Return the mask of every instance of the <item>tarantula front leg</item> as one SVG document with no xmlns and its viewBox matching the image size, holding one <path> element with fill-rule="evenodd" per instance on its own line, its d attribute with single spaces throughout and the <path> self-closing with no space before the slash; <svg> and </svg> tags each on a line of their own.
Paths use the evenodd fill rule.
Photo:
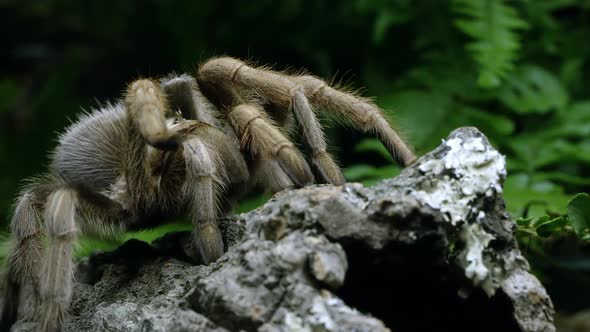
<svg viewBox="0 0 590 332">
<path fill-rule="evenodd" d="M 277 191 L 284 188 L 296 186 L 304 186 L 314 182 L 313 175 L 303 156 L 299 151 L 272 122 L 261 108 L 253 104 L 241 104 L 232 108 L 228 114 L 229 121 L 236 130 L 246 150 L 250 151 L 262 167 L 259 171 L 266 179 L 271 191 Z"/>
<path fill-rule="evenodd" d="M 193 96 L 196 87 L 196 83 L 195 79 L 185 74 L 180 76 L 163 79 L 160 82 L 161 87 L 166 94 L 171 107 L 175 110 L 179 110 L 182 114 L 183 118 L 187 119 L 200 120 L 196 104 L 197 100 Z"/>
<path fill-rule="evenodd" d="M 351 125 L 365 132 L 371 132 L 377 135 L 377 136 L 389 151 L 392 156 L 403 166 L 407 166 L 415 161 L 416 156 L 404 141 L 392 128 L 382 110 L 369 99 L 360 97 L 353 94 L 344 92 L 329 86 L 327 83 L 313 76 L 308 75 L 291 77 L 293 80 L 304 87 L 305 93 L 315 105 L 322 109 L 332 113 L 335 119 L 342 123 Z"/>
<path fill-rule="evenodd" d="M 182 190 L 189 207 L 189 212 L 194 224 L 194 244 L 202 261 L 206 264 L 213 262 L 221 256 L 224 251 L 221 233 L 217 224 L 220 213 L 220 204 L 224 194 L 231 185 L 244 185 L 248 180 L 248 168 L 240 152 L 226 135 L 217 129 L 204 123 L 199 123 L 194 126 L 182 144 L 186 170 L 186 180 Z M 190 253 L 192 257 L 197 253 Z"/>
<path fill-rule="evenodd" d="M 208 94 L 226 112 L 228 119 L 241 141 L 242 149 L 248 151 L 261 166 L 257 172 L 262 174 L 270 190 L 275 191 L 294 186 L 303 186 L 314 182 L 314 177 L 302 154 L 295 146 L 272 121 L 261 107 L 253 103 L 245 103 L 235 90 L 228 84 L 212 80 L 204 81 L 199 75 L 199 84 L 204 93 Z"/>
<path fill-rule="evenodd" d="M 199 69 L 198 80 L 200 85 L 214 82 L 219 86 L 223 84 L 254 92 L 268 102 L 279 106 L 283 109 L 292 109 L 298 121 L 303 128 L 303 136 L 313 153 L 314 163 L 327 181 L 334 183 L 340 183 L 343 178 L 339 169 L 326 151 L 326 146 L 321 128 L 311 107 L 310 103 L 332 113 L 340 121 L 349 124 L 366 132 L 374 132 L 386 146 L 392 155 L 403 165 L 409 165 L 415 158 L 414 154 L 400 137 L 393 130 L 380 109 L 368 100 L 338 90 L 331 87 L 324 82 L 312 76 L 289 76 L 269 70 L 251 67 L 239 60 L 231 58 L 218 58 L 207 62 Z"/>
<path fill-rule="evenodd" d="M 302 87 L 296 86 L 290 90 L 291 98 L 291 108 L 302 129 L 303 138 L 311 150 L 313 163 L 324 179 L 330 183 L 337 185 L 344 184 L 346 181 L 339 166 L 335 162 L 332 157 L 327 151 L 327 146 L 322 128 L 308 100 Z"/>
<path fill-rule="evenodd" d="M 170 111 L 168 106 L 166 97 L 158 86 L 153 81 L 146 79 L 142 79 L 133 82 L 128 88 L 125 97 L 125 101 L 130 118 L 133 123 L 134 127 L 138 129 L 141 135 L 146 141 L 150 145 L 163 150 L 177 149 L 178 143 L 177 135 L 168 128 L 165 117 L 166 113 Z"/>
</svg>

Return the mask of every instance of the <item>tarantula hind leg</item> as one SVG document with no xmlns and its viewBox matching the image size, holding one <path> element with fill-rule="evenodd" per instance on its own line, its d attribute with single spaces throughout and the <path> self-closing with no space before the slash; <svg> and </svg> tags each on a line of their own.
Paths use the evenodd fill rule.
<svg viewBox="0 0 590 332">
<path fill-rule="evenodd" d="M 16 321 L 19 306 L 20 290 L 26 285 L 30 283 L 31 305 L 26 307 L 22 318 L 38 321 L 39 326 L 35 331 L 48 332 L 60 331 L 67 313 L 72 295 L 73 267 L 72 246 L 79 229 L 89 231 L 93 230 L 104 235 L 122 232 L 126 227 L 129 217 L 119 204 L 97 193 L 72 187 L 55 175 L 47 175 L 33 180 L 21 193 L 12 219 L 11 228 L 16 240 L 15 246 L 9 256 L 4 305 L 0 326 L 4 332 Z"/>
<path fill-rule="evenodd" d="M 30 282 L 34 302 L 32 307 L 26 308 L 29 312 L 25 312 L 25 317 L 34 319 L 40 323 L 38 330 L 44 332 L 50 332 L 59 331 L 66 316 L 71 297 L 73 273 L 72 245 L 76 232 L 75 224 L 77 203 L 77 196 L 73 190 L 66 188 L 55 188 L 47 192 L 36 188 L 37 190 L 27 190 L 21 195 L 13 217 L 11 226 L 16 237 L 16 246 L 9 257 L 6 295 L 1 326 L 6 332 L 16 320 L 16 316 L 19 304 L 19 293 L 25 282 Z M 46 237 L 48 241 L 46 245 L 43 244 Z"/>
<path fill-rule="evenodd" d="M 9 331 L 12 324 L 17 320 L 17 316 L 20 303 L 20 293 L 21 289 L 25 283 L 29 283 L 32 290 L 32 296 L 37 296 L 39 291 L 39 267 L 41 263 L 43 240 L 41 225 L 41 218 L 42 212 L 37 202 L 37 196 L 41 194 L 38 190 L 34 190 L 31 188 L 26 188 L 21 193 L 15 207 L 11 225 L 11 230 L 15 238 L 15 243 L 8 258 L 6 277 L 4 292 L 2 314 L 0 318 L 0 331 Z M 31 311 L 27 316 L 28 319 L 33 319 Z M 37 298 L 32 298 L 31 301 L 36 302 Z"/>
<path fill-rule="evenodd" d="M 186 180 L 183 187 L 183 195 L 188 203 L 190 216 L 194 225 L 193 249 L 197 251 L 188 254 L 195 260 L 200 260 L 206 264 L 213 262 L 223 254 L 224 248 L 220 230 L 217 224 L 220 215 L 221 201 L 229 186 L 246 183 L 249 177 L 247 166 L 240 152 L 225 134 L 215 128 L 204 123 L 198 123 L 183 142 L 183 155 L 186 167 Z"/>
</svg>

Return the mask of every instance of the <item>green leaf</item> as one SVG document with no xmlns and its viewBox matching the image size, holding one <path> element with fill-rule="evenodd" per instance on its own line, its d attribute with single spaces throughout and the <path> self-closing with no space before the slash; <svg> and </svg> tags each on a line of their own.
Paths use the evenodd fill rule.
<svg viewBox="0 0 590 332">
<path fill-rule="evenodd" d="M 113 238 L 100 238 L 90 235 L 84 235 L 80 237 L 76 244 L 74 252 L 76 258 L 86 257 L 96 251 L 112 251 L 125 242 L 131 239 L 135 239 L 149 243 L 158 238 L 170 232 L 183 231 L 189 231 L 193 229 L 192 224 L 186 220 L 179 220 L 177 221 L 160 225 L 154 228 L 137 231 L 132 231 Z"/>
<path fill-rule="evenodd" d="M 489 91 L 480 89 L 474 82 L 476 76 L 474 72 L 465 66 L 464 62 L 470 60 L 466 58 L 453 61 L 445 59 L 441 61 L 433 61 L 426 65 L 418 66 L 410 70 L 406 77 L 397 81 L 400 83 L 415 85 L 425 89 L 446 95 L 459 96 L 462 100 L 473 101 L 488 100 Z"/>
<path fill-rule="evenodd" d="M 372 185 L 381 180 L 397 176 L 401 171 L 400 167 L 395 165 L 391 165 L 379 167 L 363 164 L 355 165 L 346 168 L 344 171 L 345 176 L 348 181 L 360 182 L 367 186 Z"/>
<path fill-rule="evenodd" d="M 409 141 L 418 148 L 424 149 L 433 148 L 455 127 L 447 121 L 452 109 L 452 101 L 450 96 L 434 92 L 428 92 L 417 90 L 406 90 L 394 94 L 382 96 L 379 100 L 381 106 L 385 109 L 390 110 L 395 123 L 399 123 L 399 127 L 404 129 L 408 133 Z"/>
<path fill-rule="evenodd" d="M 538 236 L 537 232 L 536 231 L 531 229 L 532 228 L 524 227 L 520 227 L 516 230 L 518 231 L 525 234 L 534 236 Z"/>
<path fill-rule="evenodd" d="M 557 116 L 557 118 L 547 130 L 545 135 L 548 137 L 579 137 L 581 138 L 590 137 L 590 101 L 586 100 L 575 102 L 560 110 Z"/>
<path fill-rule="evenodd" d="M 526 217 L 541 217 L 545 215 L 549 212 L 563 214 L 571 196 L 565 194 L 562 187 L 548 181 L 538 181 L 532 176 L 522 173 L 518 173 L 509 175 L 504 184 L 504 195 L 506 202 L 508 211 L 515 216 L 522 216 L 526 213 Z"/>
<path fill-rule="evenodd" d="M 562 64 L 559 76 L 560 81 L 568 88 L 580 83 L 583 76 L 584 59 L 577 57 L 575 58 L 571 58 L 565 59 L 564 63 Z"/>
<path fill-rule="evenodd" d="M 394 162 L 394 161 L 390 153 L 381 142 L 377 139 L 364 139 L 355 146 L 355 151 L 360 152 L 375 152 L 379 154 L 390 162 Z"/>
<path fill-rule="evenodd" d="M 101 251 L 105 252 L 114 250 L 124 242 L 120 240 L 103 239 L 87 236 L 83 236 L 79 238 L 74 247 L 74 257 L 78 259 L 84 257 L 88 256 L 97 251 Z"/>
<path fill-rule="evenodd" d="M 358 164 L 346 168 L 344 172 L 345 176 L 348 181 L 352 181 L 357 182 L 369 178 L 376 178 L 378 171 L 377 173 L 376 167 L 370 165 L 362 164 Z"/>
<path fill-rule="evenodd" d="M 475 126 L 482 130 L 486 135 L 507 136 L 513 133 L 514 129 L 514 122 L 509 118 L 500 114 L 489 112 L 468 106 L 459 108 L 458 112 L 463 114 L 461 116 L 469 122 L 465 125 Z"/>
<path fill-rule="evenodd" d="M 570 173 L 559 172 L 536 172 L 534 176 L 536 180 L 549 180 L 553 182 L 564 183 L 576 185 L 586 186 L 590 186 L 590 178 L 569 174 Z"/>
<path fill-rule="evenodd" d="M 528 24 L 518 16 L 516 10 L 501 0 L 454 0 L 454 10 L 463 17 L 455 20 L 456 27 L 475 40 L 465 47 L 472 53 L 475 60 L 480 66 L 480 70 L 478 82 L 481 87 L 487 88 L 498 87 L 501 82 L 514 67 L 514 63 L 521 46 L 516 30 L 528 29 Z"/>
<path fill-rule="evenodd" d="M 243 213 L 248 212 L 263 205 L 264 204 L 269 200 L 271 196 L 267 194 L 262 194 L 250 198 L 245 200 L 240 203 L 238 208 L 236 209 L 235 213 Z"/>
<path fill-rule="evenodd" d="M 577 234 L 581 234 L 585 231 L 590 230 L 590 196 L 586 193 L 580 193 L 573 197 L 569 203 L 567 207 L 568 215 L 569 220 L 572 227 Z"/>
<path fill-rule="evenodd" d="M 555 233 L 563 230 L 567 223 L 567 218 L 561 216 L 553 219 L 549 216 L 543 216 L 535 223 L 536 229 L 537 234 L 542 237 L 547 237 Z"/>
<path fill-rule="evenodd" d="M 532 222 L 536 218 L 532 217 L 525 218 L 520 217 L 515 220 L 516 224 L 520 227 L 528 227 L 532 226 Z"/>
<path fill-rule="evenodd" d="M 534 113 L 544 113 L 565 107 L 568 101 L 568 94 L 557 78 L 551 73 L 540 67 L 531 65 L 521 67 L 517 70 L 508 78 L 506 84 L 499 90 L 499 99 L 511 110 L 519 114 Z"/>
<path fill-rule="evenodd" d="M 514 138 L 510 142 L 509 146 L 513 151 L 516 159 L 522 161 L 522 165 L 528 170 L 532 171 L 552 165 L 562 165 L 568 163 L 590 163 L 590 140 L 585 140 L 578 142 L 573 142 L 564 138 L 557 138 L 553 139 L 545 136 L 543 132 L 531 133 L 529 132 Z"/>
</svg>

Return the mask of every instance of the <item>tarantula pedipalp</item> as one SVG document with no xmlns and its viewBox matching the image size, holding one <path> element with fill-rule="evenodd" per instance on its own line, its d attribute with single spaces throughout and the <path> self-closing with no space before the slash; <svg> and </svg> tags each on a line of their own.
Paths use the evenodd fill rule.
<svg viewBox="0 0 590 332">
<path fill-rule="evenodd" d="M 11 228 L 16 243 L 9 259 L 1 328 L 7 331 L 17 317 L 20 289 L 26 284 L 32 288 L 32 305 L 21 316 L 38 322 L 40 331 L 57 331 L 61 329 L 71 299 L 73 272 L 72 243 L 79 232 L 108 236 L 146 225 L 145 220 L 165 221 L 164 217 L 188 214 L 194 223 L 192 257 L 207 264 L 223 255 L 224 248 L 217 220 L 242 193 L 258 183 L 272 191 L 315 183 L 314 175 L 303 155 L 288 137 L 298 123 L 305 144 L 311 153 L 310 159 L 322 181 L 341 185 L 345 180 L 340 169 L 329 154 L 317 113 L 321 111 L 331 113 L 335 119 L 366 132 L 374 132 L 399 162 L 405 166 L 415 159 L 414 155 L 389 125 L 380 109 L 368 100 L 339 90 L 312 76 L 289 75 L 251 66 L 234 58 L 215 58 L 199 67 L 196 79 L 186 75 L 165 78 L 158 82 L 147 79 L 138 80 L 129 85 L 123 100 L 84 115 L 61 135 L 48 173 L 33 179 L 23 188 L 15 207 Z M 175 117 L 174 109 L 182 114 Z"/>
</svg>

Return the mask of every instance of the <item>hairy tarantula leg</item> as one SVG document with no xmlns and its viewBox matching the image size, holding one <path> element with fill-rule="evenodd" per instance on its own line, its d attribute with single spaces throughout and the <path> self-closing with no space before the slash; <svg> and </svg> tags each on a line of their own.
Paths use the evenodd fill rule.
<svg viewBox="0 0 590 332">
<path fill-rule="evenodd" d="M 223 168 L 217 170 L 222 174 L 225 174 L 226 178 L 223 183 L 245 186 L 250 177 L 247 164 L 246 163 L 241 152 L 233 140 L 220 130 L 204 122 L 200 122 L 191 132 L 192 135 L 196 135 L 208 146 L 216 146 L 223 147 L 220 149 L 216 149 L 218 155 L 221 160 Z"/>
<path fill-rule="evenodd" d="M 46 332 L 60 331 L 67 314 L 71 300 L 73 284 L 74 265 L 72 252 L 73 244 L 79 230 L 103 236 L 113 236 L 121 233 L 127 229 L 130 222 L 130 216 L 120 204 L 101 194 L 86 188 L 72 187 L 62 182 L 48 197 L 46 201 L 44 215 L 44 230 L 49 241 L 45 251 L 45 257 L 41 264 L 41 272 L 42 278 L 39 291 L 40 297 L 38 316 L 38 320 L 41 324 L 41 331 Z"/>
<path fill-rule="evenodd" d="M 249 178 L 248 168 L 239 150 L 227 135 L 216 128 L 202 122 L 194 126 L 189 135 L 183 144 L 183 156 L 186 164 L 187 178 L 183 188 L 183 195 L 189 204 L 190 212 L 194 225 L 194 247 L 198 252 L 203 262 L 208 264 L 214 261 L 223 254 L 223 244 L 220 231 L 217 224 L 220 210 L 221 193 L 230 184 L 245 185 Z M 189 253 L 193 258 L 195 253 Z"/>
<path fill-rule="evenodd" d="M 183 155 L 186 163 L 187 177 L 183 190 L 185 196 L 189 202 L 190 212 L 194 226 L 194 242 L 203 262 L 208 264 L 218 259 L 224 251 L 221 233 L 217 225 L 219 202 L 219 195 L 224 185 L 223 179 L 227 175 L 223 171 L 223 163 L 213 148 L 198 137 L 194 136 L 183 141 Z"/>
<path fill-rule="evenodd" d="M 230 123 L 236 130 L 242 142 L 242 146 L 251 151 L 253 155 L 262 160 L 262 162 L 267 163 L 269 173 L 266 174 L 270 183 L 272 190 L 279 190 L 293 185 L 300 186 L 304 186 L 314 182 L 313 174 L 303 156 L 300 152 L 271 121 L 260 108 L 254 105 L 242 104 L 235 107 L 229 112 L 228 116 Z"/>
<path fill-rule="evenodd" d="M 143 79 L 133 82 L 128 88 L 125 97 L 126 108 L 133 123 L 147 143 L 157 148 L 166 150 L 175 149 L 178 145 L 178 141 L 174 132 L 171 132 L 167 127 L 165 115 L 170 111 L 168 106 L 166 97 L 155 83 L 147 79 Z"/>
<path fill-rule="evenodd" d="M 337 185 L 344 184 L 346 181 L 339 166 L 336 163 L 331 155 L 327 151 L 327 146 L 322 128 L 315 114 L 311 107 L 302 87 L 298 87 L 291 90 L 292 98 L 291 107 L 298 121 L 302 128 L 303 137 L 307 145 L 312 149 L 312 162 L 319 171 L 324 179 L 330 183 Z"/>
<path fill-rule="evenodd" d="M 305 89 L 305 93 L 314 105 L 331 112 L 338 119 L 362 130 L 374 132 L 385 145 L 392 155 L 396 159 L 403 165 L 409 165 L 415 160 L 415 156 L 408 146 L 394 131 L 379 108 L 368 100 L 338 90 L 331 87 L 324 82 L 312 76 L 289 76 L 265 69 L 260 69 L 252 67 L 239 60 L 231 58 L 217 58 L 209 61 L 203 65 L 199 71 L 199 85 L 201 81 L 220 82 L 232 86 L 238 86 L 243 89 L 251 89 L 267 101 L 279 105 L 284 108 L 288 108 L 292 100 L 291 92 L 300 85 Z"/>
<path fill-rule="evenodd" d="M 200 86 L 213 97 L 215 102 L 225 108 L 236 107 L 240 102 L 231 87 L 233 85 L 238 85 L 242 88 L 246 89 L 250 88 L 270 102 L 279 104 L 284 109 L 292 109 L 303 131 L 303 138 L 312 151 L 312 161 L 324 179 L 333 184 L 343 184 L 345 180 L 341 170 L 334 161 L 332 156 L 327 152 L 327 147 L 322 129 L 305 95 L 303 86 L 294 83 L 288 77 L 264 70 L 249 67 L 242 62 L 231 58 L 220 58 L 208 62 L 200 68 L 198 77 Z M 242 70 L 256 70 L 262 75 L 274 75 L 271 79 L 265 82 L 258 82 L 256 77 L 251 80 L 242 76 Z M 275 172 L 275 187 L 283 188 L 288 186 L 284 172 Z M 235 128 L 251 121 L 252 116 L 258 116 L 258 113 L 253 115 L 243 115 L 243 119 L 238 119 L 242 124 L 233 124 Z M 282 146 L 268 140 L 263 140 L 259 144 L 271 143 L 275 146 Z M 304 185 L 304 183 L 292 181 L 299 185 Z M 230 112 L 230 122 L 233 120 Z M 257 141 L 251 145 L 256 146 Z M 270 169 L 276 168 L 271 165 Z"/>
<path fill-rule="evenodd" d="M 303 186 L 314 182 L 314 178 L 309 166 L 301 153 L 287 138 L 259 106 L 245 103 L 236 91 L 231 87 L 230 82 L 218 81 L 216 76 L 210 74 L 207 67 L 199 69 L 198 82 L 201 89 L 214 103 L 227 112 L 228 119 L 241 141 L 242 149 L 249 151 L 261 163 L 260 171 L 264 173 L 264 179 L 272 191 L 277 191 L 294 185 Z"/>
<path fill-rule="evenodd" d="M 0 331 L 8 331 L 11 325 L 16 321 L 19 304 L 20 294 L 20 290 L 26 282 L 30 282 L 32 288 L 33 302 L 34 306 L 39 300 L 35 297 L 39 290 L 39 267 L 41 263 L 41 259 L 43 244 L 43 237 L 41 233 L 41 214 L 40 207 L 35 204 L 37 194 L 31 189 L 25 189 L 21 194 L 17 202 L 11 224 L 11 230 L 15 237 L 16 244 L 8 258 L 8 270 L 6 276 L 5 292 L 0 327 Z M 31 319 L 34 317 L 27 317 L 25 318 Z"/>
<path fill-rule="evenodd" d="M 198 112 L 196 108 L 195 101 L 193 98 L 193 94 L 196 84 L 195 79 L 185 74 L 180 76 L 161 80 L 161 85 L 168 98 L 169 104 L 174 110 L 178 109 L 182 112 L 182 116 L 186 119 L 198 119 Z"/>
<path fill-rule="evenodd" d="M 27 281 L 31 284 L 32 307 L 27 307 L 22 318 L 29 320 L 37 320 L 42 325 L 37 329 L 43 332 L 60 330 L 70 302 L 73 273 L 73 263 L 71 257 L 72 242 L 76 234 L 78 221 L 85 221 L 80 224 L 83 230 L 107 235 L 112 235 L 125 229 L 129 218 L 121 206 L 103 195 L 86 190 L 70 188 L 60 177 L 48 174 L 34 179 L 21 192 L 13 215 L 11 227 L 16 240 L 16 245 L 9 256 L 7 280 L 2 318 L 0 331 L 7 331 L 17 318 L 19 291 Z"/>
<path fill-rule="evenodd" d="M 45 257 L 41 264 L 41 273 L 43 277 L 40 283 L 40 306 L 38 313 L 41 330 L 45 332 L 60 330 L 67 313 L 72 293 L 73 269 L 72 244 L 76 237 L 76 214 L 77 196 L 74 190 L 63 188 L 55 191 L 49 195 L 45 209 L 44 218 L 44 228 L 49 240 Z"/>
<path fill-rule="evenodd" d="M 403 166 L 407 166 L 415 161 L 416 156 L 404 141 L 392 128 L 383 111 L 369 99 L 356 96 L 352 94 L 343 92 L 331 87 L 322 80 L 312 76 L 307 75 L 292 78 L 301 84 L 305 87 L 306 94 L 314 104 L 325 110 L 330 112 L 335 115 L 335 119 L 342 123 L 349 124 L 366 132 L 374 132 L 389 151 L 392 156 Z"/>
</svg>

